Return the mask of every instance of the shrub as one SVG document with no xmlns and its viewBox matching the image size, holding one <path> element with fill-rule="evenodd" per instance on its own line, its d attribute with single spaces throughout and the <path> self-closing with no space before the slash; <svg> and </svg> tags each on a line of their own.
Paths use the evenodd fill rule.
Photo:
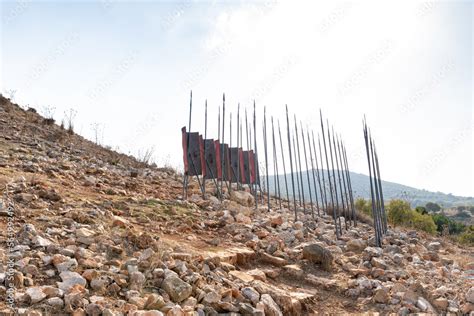
<svg viewBox="0 0 474 316">
<path fill-rule="evenodd" d="M 370 202 L 369 201 L 362 198 L 357 198 L 355 202 L 355 206 L 356 210 L 360 213 L 362 213 L 371 217 L 373 217 L 372 211 L 372 207 Z"/>
<path fill-rule="evenodd" d="M 414 228 L 424 231 L 431 234 L 435 234 L 437 229 L 437 227 L 432 218 L 430 215 L 424 215 L 417 212 L 410 211 L 412 212 L 412 224 Z"/>
<path fill-rule="evenodd" d="M 465 244 L 470 246 L 474 246 L 474 226 L 471 225 L 468 230 L 467 230 L 459 235 L 458 240 L 461 244 Z"/>
<path fill-rule="evenodd" d="M 441 210 L 441 206 L 439 204 L 431 202 L 428 202 L 425 206 L 428 212 L 439 212 Z"/>
<path fill-rule="evenodd" d="M 407 201 L 399 200 L 391 200 L 388 205 L 386 210 L 387 212 L 387 217 L 389 221 L 395 226 L 400 225 L 409 225 L 412 216 L 411 211 L 410 205 Z"/>
</svg>

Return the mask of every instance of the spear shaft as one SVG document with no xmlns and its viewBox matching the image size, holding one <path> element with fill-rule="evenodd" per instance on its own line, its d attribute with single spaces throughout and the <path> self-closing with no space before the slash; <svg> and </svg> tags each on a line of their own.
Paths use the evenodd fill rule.
<svg viewBox="0 0 474 316">
<path fill-rule="evenodd" d="M 329 185 L 329 188 L 333 212 L 333 219 L 334 219 L 336 235 L 337 239 L 339 239 L 340 235 L 339 229 L 338 228 L 336 216 L 336 212 L 334 208 L 334 199 L 333 194 L 331 181 L 330 177 L 329 164 L 327 149 L 325 138 L 325 132 L 322 117 L 322 112 L 320 111 L 321 128 L 322 132 L 324 148 L 325 152 L 326 159 L 327 173 Z"/>
<path fill-rule="evenodd" d="M 286 170 L 284 155 L 283 145 L 281 133 L 280 124 L 278 120 L 278 126 L 280 143 L 282 160 L 284 176 L 285 185 L 286 189 L 286 194 L 288 202 L 288 209 L 290 209 L 290 201 L 288 188 L 288 184 Z"/>
<path fill-rule="evenodd" d="M 294 181 L 293 164 L 292 159 L 291 144 L 290 129 L 288 113 L 288 108 L 286 105 L 287 130 L 288 142 L 289 153 L 290 163 L 291 175 L 292 185 L 293 197 L 294 207 L 295 219 L 295 223 L 297 220 L 297 211 L 296 202 L 295 185 Z"/>
<path fill-rule="evenodd" d="M 304 134 L 301 121 L 300 120 L 301 133 L 303 149 L 305 161 L 307 180 L 308 186 L 310 199 L 311 211 L 312 219 L 314 219 L 314 207 L 312 195 L 312 189 L 310 179 L 310 171 L 309 169 L 307 156 L 306 145 Z M 314 179 L 314 168 L 313 170 L 313 181 Z M 316 202 L 317 200 L 317 195 L 316 197 Z"/>
<path fill-rule="evenodd" d="M 319 183 L 319 174 L 316 178 L 316 172 L 314 164 L 312 147 L 311 144 L 311 140 L 309 132 L 309 130 L 307 130 L 307 136 L 308 144 L 310 155 L 311 165 L 313 180 L 315 196 L 317 208 L 318 216 L 320 216 L 320 208 L 318 199 L 317 188 L 316 179 L 317 177 Z M 314 144 L 314 137 L 313 139 L 313 146 Z M 314 154 L 315 154 L 316 157 L 316 151 Z M 322 200 L 322 196 L 321 194 L 321 198 Z"/>
</svg>

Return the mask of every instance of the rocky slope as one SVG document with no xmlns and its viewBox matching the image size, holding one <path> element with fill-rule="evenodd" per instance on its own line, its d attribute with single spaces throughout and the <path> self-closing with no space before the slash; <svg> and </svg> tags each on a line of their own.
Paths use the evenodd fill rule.
<svg viewBox="0 0 474 316">
<path fill-rule="evenodd" d="M 33 111 L 25 111 L 0 97 L 0 186 L 3 195 L 0 213 L 0 257 L 3 264 L 0 270 L 0 314 L 13 314 L 12 305 L 19 315 L 300 315 L 380 312 L 405 314 L 419 312 L 468 314 L 474 310 L 473 249 L 463 249 L 448 241 L 416 232 L 391 229 L 381 249 L 372 246 L 373 229 L 363 222 L 345 232 L 342 239 L 336 241 L 331 217 L 300 214 L 299 221 L 294 222 L 293 213 L 271 201 L 275 209 L 269 210 L 264 206 L 253 209 L 253 196 L 241 190 L 221 202 L 211 195 L 204 200 L 198 194 L 198 183 L 192 182 L 188 201 L 182 201 L 181 177 L 170 170 L 142 166 L 132 158 L 104 149 L 45 120 Z"/>
</svg>

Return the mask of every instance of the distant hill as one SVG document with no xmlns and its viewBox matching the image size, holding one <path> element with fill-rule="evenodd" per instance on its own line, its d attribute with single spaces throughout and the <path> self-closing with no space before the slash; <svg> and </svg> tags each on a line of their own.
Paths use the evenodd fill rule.
<svg viewBox="0 0 474 316">
<path fill-rule="evenodd" d="M 396 199 L 403 199 L 409 201 L 413 207 L 422 206 L 429 202 L 437 203 L 444 208 L 449 208 L 459 206 L 474 206 L 474 197 L 465 197 L 457 196 L 440 192 L 433 192 L 421 189 L 418 189 L 404 185 L 392 182 L 382 181 L 383 192 L 385 200 Z M 370 198 L 370 186 L 369 177 L 363 174 L 351 172 L 350 175 L 354 194 L 354 198 L 361 197 L 366 198 Z M 303 180 L 305 196 L 309 201 L 309 192 L 307 186 L 307 181 L 306 172 L 303 172 Z M 286 197 L 286 192 L 284 184 L 284 175 L 279 175 L 281 191 Z M 270 191 L 275 192 L 274 187 L 275 177 L 270 175 Z M 291 196 L 291 176 L 287 176 L 290 194 Z M 311 185 L 313 185 L 312 181 L 313 181 L 311 176 Z M 324 170 L 326 176 L 327 171 Z"/>
</svg>

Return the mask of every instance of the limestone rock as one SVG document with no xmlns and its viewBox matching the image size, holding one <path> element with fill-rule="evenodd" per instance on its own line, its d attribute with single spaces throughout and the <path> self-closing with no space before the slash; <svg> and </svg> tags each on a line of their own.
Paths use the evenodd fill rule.
<svg viewBox="0 0 474 316">
<path fill-rule="evenodd" d="M 331 271 L 332 269 L 334 258 L 331 252 L 318 244 L 311 244 L 303 248 L 303 257 L 314 263 L 321 264 L 322 268 L 327 271 Z"/>
<path fill-rule="evenodd" d="M 162 288 L 168 293 L 173 301 L 178 303 L 183 301 L 191 295 L 192 291 L 192 286 L 182 280 L 178 276 L 170 275 L 164 279 L 162 284 Z"/>
</svg>

